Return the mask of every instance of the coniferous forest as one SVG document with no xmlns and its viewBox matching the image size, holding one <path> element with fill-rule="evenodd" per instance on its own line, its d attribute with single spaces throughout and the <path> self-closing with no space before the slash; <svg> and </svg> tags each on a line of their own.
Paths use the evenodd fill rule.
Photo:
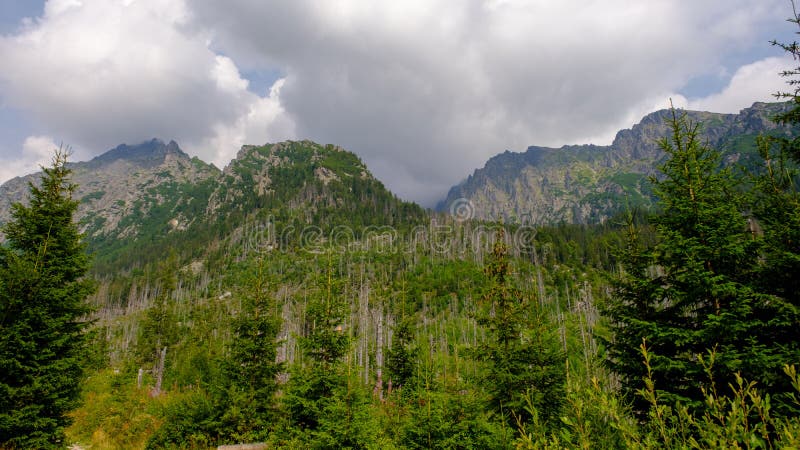
<svg viewBox="0 0 800 450">
<path fill-rule="evenodd" d="M 320 155 L 299 144 L 278 155 L 298 163 L 270 173 L 274 190 L 230 192 L 214 220 L 198 221 L 186 232 L 145 241 L 84 241 L 72 216 L 78 207 L 65 150 L 57 152 L 39 183 L 30 186 L 30 200 L 14 206 L 0 253 L 0 448 L 177 448 L 206 449 L 224 445 L 255 444 L 255 448 L 610 448 L 800 448 L 800 133 L 763 133 L 754 144 L 759 156 L 745 167 L 729 163 L 700 136 L 704 126 L 674 108 L 668 121 L 670 133 L 657 142 L 666 158 L 649 181 L 656 200 L 652 207 L 629 206 L 604 223 L 534 226 L 523 221 L 481 222 L 463 214 L 442 215 L 399 200 L 372 179 L 353 177 L 349 185 L 310 181 L 325 163 L 330 173 L 362 166 L 356 156 L 342 152 Z M 787 107 L 772 119 L 785 131 L 800 126 L 800 96 L 796 90 L 782 95 Z M 800 68 L 783 74 L 793 90 L 800 79 Z M 800 57 L 798 44 L 777 44 L 792 56 Z M 251 182 L 243 169 L 235 182 Z"/>
</svg>

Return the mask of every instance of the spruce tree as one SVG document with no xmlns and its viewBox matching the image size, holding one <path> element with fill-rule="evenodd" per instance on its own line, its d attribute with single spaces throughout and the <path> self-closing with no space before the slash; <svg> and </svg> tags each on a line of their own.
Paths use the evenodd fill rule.
<svg viewBox="0 0 800 450">
<path fill-rule="evenodd" d="M 527 423 L 531 418 L 528 408 L 528 399 L 536 409 L 539 417 L 545 423 L 554 424 L 559 415 L 565 392 L 565 358 L 554 339 L 545 316 L 539 309 L 538 303 L 531 302 L 529 297 L 513 286 L 511 266 L 502 230 L 498 235 L 485 268 L 485 272 L 490 282 L 490 286 L 484 297 L 483 309 L 478 322 L 487 327 L 487 343 L 477 349 L 479 358 L 490 364 L 484 384 L 491 397 L 491 402 L 495 411 L 502 414 L 511 427 L 515 428 L 520 423 Z"/>
<path fill-rule="evenodd" d="M 351 346 L 348 331 L 343 328 L 348 312 L 348 303 L 344 295 L 344 281 L 334 273 L 332 255 L 329 255 L 327 273 L 317 275 L 312 283 L 317 286 L 309 295 L 304 321 L 304 335 L 299 337 L 299 343 L 306 359 L 306 365 L 295 365 L 288 384 L 284 402 L 291 424 L 303 432 L 310 446 L 335 447 L 354 447 L 355 431 L 354 413 L 363 405 L 364 398 L 352 384 L 342 360 Z M 339 444 L 334 446 L 331 440 Z M 322 445 L 323 440 L 329 444 Z"/>
<path fill-rule="evenodd" d="M 29 205 L 18 203 L 12 206 L 12 220 L 2 228 L 7 240 L 0 250 L 0 447 L 21 448 L 64 448 L 64 429 L 70 423 L 66 413 L 75 407 L 78 398 L 86 349 L 86 329 L 89 323 L 84 319 L 90 310 L 85 299 L 94 291 L 94 282 L 86 276 L 89 260 L 73 217 L 79 203 L 71 198 L 76 186 L 70 182 L 66 150 L 60 149 L 55 153 L 51 167 L 44 168 L 40 186 L 31 183 Z"/>
<path fill-rule="evenodd" d="M 783 71 L 779 74 L 787 80 L 787 84 L 793 88 L 793 92 L 778 92 L 775 96 L 779 99 L 788 99 L 789 109 L 775 117 L 776 123 L 784 125 L 794 126 L 800 124 L 800 65 L 791 69 Z M 778 155 L 784 158 L 789 158 L 800 165 L 800 134 L 789 137 L 773 137 L 778 145 Z M 772 45 L 780 48 L 790 55 L 794 61 L 800 60 L 800 44 L 796 41 L 789 43 L 783 43 L 773 39 Z M 800 29 L 800 15 L 798 15 L 794 0 L 791 0 L 793 15 L 787 20 Z M 762 145 L 762 156 L 765 156 L 766 161 L 769 165 L 771 157 L 769 153 L 763 155 L 764 146 Z M 795 32 L 800 35 L 800 30 Z"/>
<path fill-rule="evenodd" d="M 282 369 L 282 365 L 276 361 L 278 343 L 277 339 L 281 328 L 281 320 L 280 311 L 273 297 L 267 290 L 266 257 L 260 255 L 255 276 L 247 282 L 246 287 L 241 294 L 241 308 L 232 325 L 234 334 L 225 372 L 231 385 L 231 403 L 227 416 L 232 419 L 236 419 L 238 432 L 256 439 L 262 438 L 273 422 L 275 409 L 274 395 L 278 387 L 276 377 Z"/>
<path fill-rule="evenodd" d="M 778 315 L 763 317 L 770 322 L 769 334 L 765 337 L 777 359 L 772 366 L 776 369 L 771 375 L 767 374 L 760 380 L 761 388 L 771 392 L 779 414 L 794 414 L 798 412 L 797 406 L 790 398 L 793 389 L 788 378 L 777 368 L 784 364 L 794 364 L 800 361 L 800 339 L 797 330 L 800 325 L 800 238 L 800 194 L 798 190 L 800 177 L 797 164 L 791 160 L 789 151 L 793 144 L 791 139 L 772 136 L 760 136 L 758 140 L 759 151 L 764 158 L 763 170 L 753 178 L 754 184 L 752 216 L 749 226 L 754 239 L 760 244 L 759 257 L 750 277 L 750 282 L 758 291 L 770 296 L 771 309 L 781 311 Z"/>
<path fill-rule="evenodd" d="M 414 376 L 419 361 L 417 361 L 419 350 L 416 344 L 413 325 L 414 316 L 402 318 L 395 328 L 392 345 L 388 352 L 386 366 L 388 377 L 394 389 L 399 389 L 406 387 L 413 388 Z"/>
<path fill-rule="evenodd" d="M 699 356 L 713 350 L 717 354 L 712 372 L 718 391 L 723 393 L 739 372 L 746 379 L 759 382 L 769 393 L 776 377 L 792 352 L 775 340 L 777 335 L 784 333 L 797 324 L 795 312 L 779 299 L 759 290 L 749 282 L 759 260 L 759 243 L 748 230 L 736 184 L 729 169 L 720 169 L 720 154 L 700 142 L 698 124 L 690 123 L 684 115 L 673 110 L 669 123 L 672 134 L 659 142 L 667 157 L 661 168 L 663 178 L 651 179 L 662 211 L 651 218 L 657 234 L 657 241 L 652 247 L 644 248 L 636 242 L 636 229 L 630 223 L 629 244 L 623 257 L 624 271 L 616 286 L 615 297 L 607 308 L 615 338 L 608 343 L 611 367 L 620 375 L 624 391 L 642 410 L 646 407 L 635 394 L 644 387 L 645 369 L 639 349 L 644 339 L 652 356 L 653 381 L 662 401 L 672 404 L 679 402 L 693 409 L 701 409 L 703 404 L 702 383 L 708 380 Z"/>
<path fill-rule="evenodd" d="M 796 131 L 800 122 L 800 66 L 781 73 L 794 88 L 792 93 L 778 93 L 777 98 L 789 98 L 788 109 L 774 118 L 777 124 L 785 126 L 789 134 L 760 135 L 757 144 L 764 165 L 753 175 L 754 197 L 750 227 L 752 234 L 762 244 L 760 261 L 752 276 L 752 283 L 761 291 L 773 296 L 775 305 L 780 305 L 795 320 L 776 323 L 773 328 L 772 343 L 784 349 L 786 363 L 797 363 L 800 359 L 800 339 L 797 334 L 798 320 L 800 315 L 800 226 L 800 135 Z M 796 411 L 786 397 L 792 390 L 788 379 L 777 372 L 769 382 L 771 390 L 785 393 L 777 399 L 780 412 Z M 796 60 L 800 55 L 800 47 L 797 42 L 782 44 L 772 42 L 782 48 Z M 789 21 L 800 26 L 800 20 L 796 14 Z"/>
</svg>

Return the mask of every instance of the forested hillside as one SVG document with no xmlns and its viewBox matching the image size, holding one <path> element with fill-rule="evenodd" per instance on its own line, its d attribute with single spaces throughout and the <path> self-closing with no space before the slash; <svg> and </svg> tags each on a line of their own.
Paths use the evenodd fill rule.
<svg viewBox="0 0 800 450">
<path fill-rule="evenodd" d="M 99 288 L 89 299 L 94 308 L 90 351 L 84 360 L 81 405 L 69 414 L 68 441 L 92 448 L 208 448 L 223 444 L 256 443 L 285 448 L 633 448 L 726 446 L 744 442 L 786 447 L 796 444 L 798 379 L 793 367 L 797 345 L 790 330 L 798 324 L 795 280 L 797 252 L 792 246 L 798 215 L 791 141 L 763 137 L 758 144 L 764 159 L 746 194 L 719 161 L 719 155 L 697 138 L 698 125 L 677 111 L 672 121 L 673 135 L 660 142 L 668 156 L 654 185 L 661 213 L 630 210 L 599 225 L 521 226 L 482 222 L 443 215 L 427 215 L 383 192 L 359 161 L 349 154 L 308 143 L 245 148 L 239 162 L 224 171 L 225 182 L 209 193 L 208 209 L 218 218 L 194 233 L 160 241 L 156 254 L 145 257 L 137 246 L 116 252 L 114 272 L 97 273 Z M 338 192 L 336 181 L 354 178 Z"/>
</svg>

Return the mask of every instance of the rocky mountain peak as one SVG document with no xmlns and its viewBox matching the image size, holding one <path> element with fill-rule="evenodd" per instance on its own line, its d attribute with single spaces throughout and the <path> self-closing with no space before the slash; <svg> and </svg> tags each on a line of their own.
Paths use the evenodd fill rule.
<svg viewBox="0 0 800 450">
<path fill-rule="evenodd" d="M 484 167 L 477 170 L 463 182 L 453 187 L 436 209 L 445 211 L 458 200 L 465 199 L 471 202 L 475 217 L 490 220 L 529 217 L 536 223 L 556 223 L 562 221 L 576 223 L 604 221 L 627 204 L 647 206 L 653 202 L 653 196 L 648 177 L 656 174 L 658 165 L 665 157 L 657 142 L 669 134 L 669 110 L 660 110 L 647 115 L 629 129 L 619 131 L 610 146 L 581 145 L 564 146 L 559 149 L 531 146 L 524 153 L 504 152 L 490 158 Z M 699 126 L 702 139 L 713 147 L 721 150 L 726 162 L 754 160 L 756 135 L 773 132 L 797 134 L 800 130 L 782 129 L 771 120 L 775 115 L 786 110 L 786 103 L 757 103 L 737 114 L 724 114 L 701 111 L 679 111 Z"/>
<path fill-rule="evenodd" d="M 422 220 L 425 212 L 416 205 L 399 200 L 371 175 L 363 161 L 353 153 L 334 145 L 325 145 L 307 141 L 288 141 L 260 146 L 244 145 L 234 160 L 222 171 L 196 158 L 189 158 L 174 141 L 167 143 L 154 139 L 137 145 L 122 144 L 87 162 L 71 163 L 72 179 L 78 186 L 74 196 L 80 202 L 76 217 L 91 249 L 103 249 L 103 260 L 97 264 L 115 264 L 117 254 L 138 249 L 158 250 L 161 242 L 192 238 L 193 233 L 235 229 L 251 218 L 270 215 L 304 221 L 309 224 L 329 226 L 333 224 L 386 225 Z M 28 195 L 27 180 L 35 183 L 41 174 L 36 173 L 0 185 L 0 224 L 10 219 L 11 202 L 24 201 Z"/>
<path fill-rule="evenodd" d="M 92 167 L 99 167 L 113 163 L 117 161 L 125 161 L 144 168 L 151 168 L 162 164 L 170 156 L 181 158 L 189 159 L 189 157 L 179 146 L 174 140 L 170 140 L 166 145 L 161 139 L 153 138 L 153 139 L 134 145 L 122 144 L 94 158 L 87 163 Z"/>
<path fill-rule="evenodd" d="M 157 138 L 135 145 L 122 144 L 86 162 L 69 163 L 73 172 L 72 179 L 78 187 L 74 195 L 80 202 L 77 213 L 77 218 L 81 224 L 81 229 L 90 240 L 105 237 L 112 239 L 137 235 L 144 222 L 149 221 L 168 223 L 172 218 L 186 224 L 194 220 L 185 214 L 181 215 L 180 210 L 193 201 L 191 191 L 195 186 L 218 176 L 219 172 L 216 168 L 188 156 L 175 141 L 164 142 Z M 27 182 L 37 183 L 42 173 L 36 173 L 9 180 L 0 187 L 0 224 L 10 219 L 10 206 L 13 202 L 24 201 L 28 195 Z"/>
</svg>

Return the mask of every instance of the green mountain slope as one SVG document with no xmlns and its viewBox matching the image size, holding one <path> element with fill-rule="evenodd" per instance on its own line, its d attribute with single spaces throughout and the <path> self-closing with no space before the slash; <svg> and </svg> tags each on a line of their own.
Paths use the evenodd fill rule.
<svg viewBox="0 0 800 450">
<path fill-rule="evenodd" d="M 405 227 L 423 222 L 427 214 L 417 205 L 399 200 L 376 179 L 356 155 L 339 147 L 303 141 L 243 147 L 233 161 L 222 171 L 184 153 L 174 141 L 167 144 L 155 139 L 135 146 L 121 145 L 87 162 L 72 163 L 73 180 L 78 186 L 76 197 L 82 201 L 76 217 L 95 257 L 95 273 L 109 274 L 119 269 L 139 266 L 162 258 L 167 247 L 177 249 L 186 258 L 204 255 L 212 242 L 225 240 L 255 222 L 276 227 L 290 243 L 300 241 L 311 226 L 324 234 L 343 226 L 355 238 L 369 226 Z M 38 182 L 37 173 L 10 180 L 0 187 L 0 224 L 9 219 L 11 203 L 25 200 L 28 182 Z"/>
<path fill-rule="evenodd" d="M 654 175 L 658 164 L 664 157 L 656 142 L 669 132 L 664 120 L 670 112 L 663 110 L 648 115 L 630 129 L 619 131 L 611 146 L 581 145 L 569 145 L 558 149 L 532 146 L 522 153 L 505 152 L 490 159 L 483 168 L 478 169 L 463 182 L 451 188 L 446 198 L 438 204 L 437 209 L 445 212 L 460 199 L 469 200 L 474 217 L 489 220 L 497 219 L 526 221 L 530 223 L 600 223 L 627 206 L 650 206 L 653 200 L 648 177 Z M 761 133 L 786 133 L 792 130 L 778 128 L 769 118 L 786 107 L 783 103 L 757 103 L 737 114 L 723 114 L 694 111 L 685 111 L 690 119 L 701 124 L 702 135 L 710 145 L 723 151 L 727 162 L 741 161 L 745 166 L 755 155 L 755 137 Z"/>
<path fill-rule="evenodd" d="M 89 161 L 69 164 L 73 171 L 72 180 L 77 186 L 76 196 L 81 202 L 77 214 L 80 228 L 92 248 L 113 247 L 124 239 L 136 240 L 149 238 L 154 234 L 183 230 L 197 221 L 202 210 L 197 207 L 206 203 L 198 189 L 217 177 L 220 171 L 214 167 L 184 153 L 174 141 L 167 144 L 156 139 L 137 145 L 121 145 Z M 38 182 L 40 174 L 35 173 L 12 179 L 0 186 L 0 223 L 9 220 L 10 204 L 26 199 L 28 182 Z"/>
<path fill-rule="evenodd" d="M 223 221 L 254 213 L 262 215 L 269 214 L 281 221 L 320 226 L 324 229 L 337 225 L 360 227 L 371 225 L 396 226 L 421 220 L 425 213 L 416 205 L 401 201 L 384 187 L 382 183 L 373 177 L 363 162 L 354 154 L 334 145 L 323 145 L 308 141 L 288 141 L 264 146 L 244 146 L 219 178 L 217 187 L 210 197 L 206 212 L 207 216 Z"/>
</svg>

